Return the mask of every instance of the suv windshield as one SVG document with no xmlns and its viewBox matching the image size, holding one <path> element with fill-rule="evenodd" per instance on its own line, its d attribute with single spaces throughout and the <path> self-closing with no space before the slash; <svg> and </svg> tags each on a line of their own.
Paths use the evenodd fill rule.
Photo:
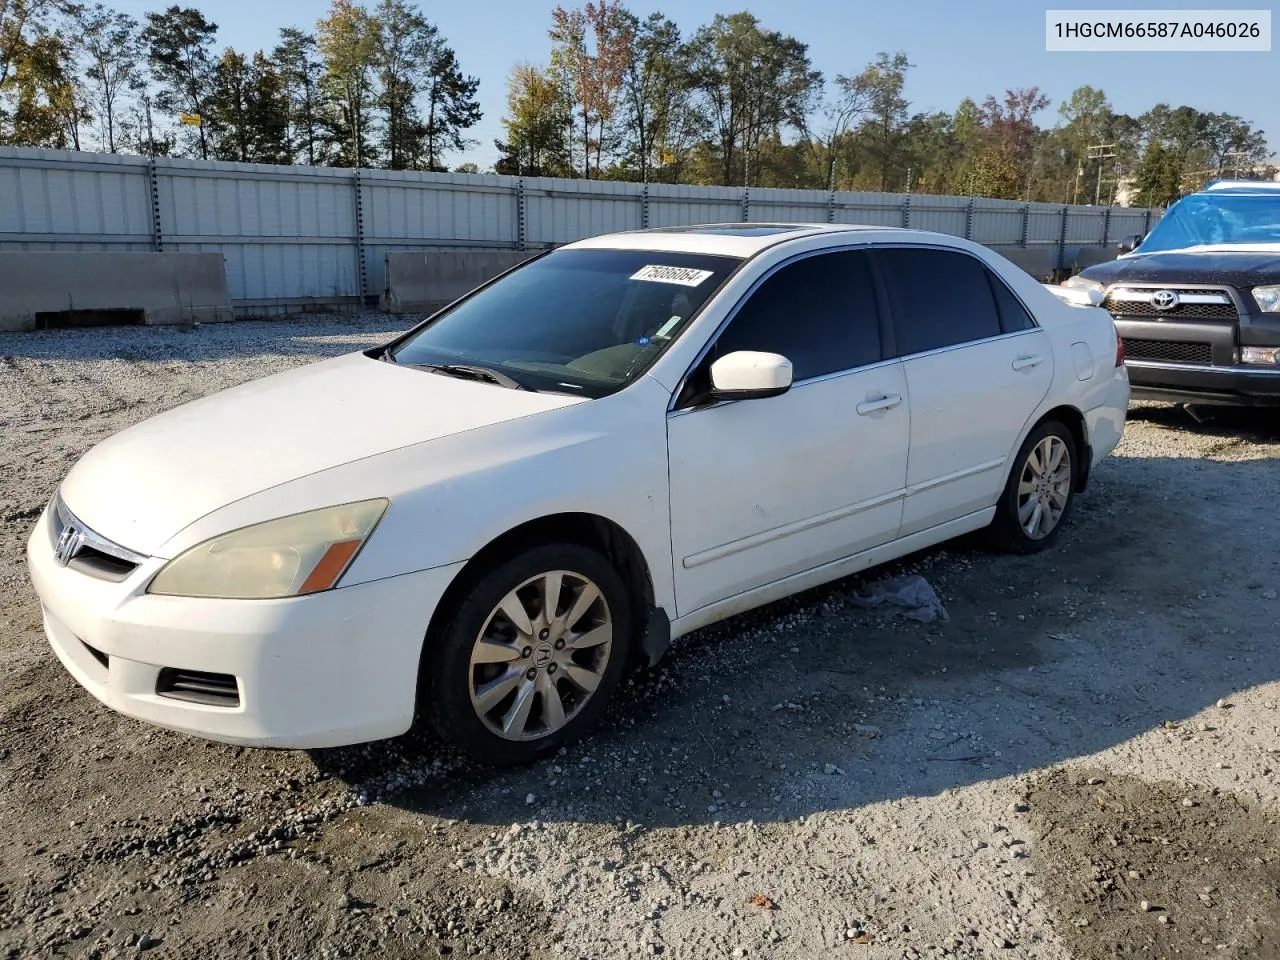
<svg viewBox="0 0 1280 960">
<path fill-rule="evenodd" d="M 740 262 L 737 258 L 653 251 L 587 250 L 557 250 L 522 266 L 442 314 L 391 351 L 389 358 L 400 364 L 484 367 L 529 388 L 597 397 L 612 393 L 638 377 L 669 344 L 681 334 L 694 314 Z"/>
<path fill-rule="evenodd" d="M 1171 251 L 1203 246 L 1263 244 L 1280 243 L 1280 191 L 1272 195 L 1197 194 L 1188 196 L 1175 203 L 1157 223 L 1140 245 L 1139 252 Z"/>
</svg>

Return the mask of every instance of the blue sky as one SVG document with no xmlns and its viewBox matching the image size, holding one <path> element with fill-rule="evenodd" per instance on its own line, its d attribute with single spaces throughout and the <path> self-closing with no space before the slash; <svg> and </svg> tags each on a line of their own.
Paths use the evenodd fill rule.
<svg viewBox="0 0 1280 960">
<path fill-rule="evenodd" d="M 1116 110 L 1138 114 L 1159 101 L 1240 115 L 1267 131 L 1272 153 L 1280 151 L 1280 98 L 1275 95 L 1280 73 L 1280 44 L 1268 53 L 1051 53 L 1044 51 L 1044 7 L 1088 9 L 1134 9 L 1139 0 L 1035 3 L 1022 0 L 742 0 L 736 3 L 713 0 L 676 0 L 666 3 L 630 0 L 629 7 L 642 16 L 661 9 L 688 33 L 717 14 L 749 9 L 768 27 L 790 33 L 808 44 L 813 65 L 827 75 L 856 73 L 880 51 L 905 50 L 914 66 L 905 91 L 914 111 L 952 110 L 965 95 L 979 101 L 1008 87 L 1038 86 L 1054 101 L 1040 123 L 1052 124 L 1059 104 L 1074 88 L 1087 83 L 1106 91 Z M 468 158 L 487 168 L 497 157 L 491 142 L 502 134 L 506 76 L 516 61 L 545 62 L 550 52 L 546 32 L 555 0 L 466 0 L 442 3 L 425 0 L 420 6 L 455 48 L 464 71 L 481 79 L 479 94 L 485 117 L 470 135 L 481 144 L 464 156 L 451 157 L 452 166 Z M 279 26 L 311 27 L 328 5 L 322 0 L 273 0 L 256 4 L 240 0 L 177 0 L 199 8 L 220 27 L 219 42 L 245 52 L 274 46 Z M 138 16 L 174 0 L 105 0 L 112 6 Z M 1162 9 L 1212 9 L 1212 0 L 1162 0 L 1147 6 Z M 1259 7 L 1258 3 L 1217 4 L 1218 9 Z M 560 0 L 566 6 L 581 6 L 580 1 Z"/>
</svg>

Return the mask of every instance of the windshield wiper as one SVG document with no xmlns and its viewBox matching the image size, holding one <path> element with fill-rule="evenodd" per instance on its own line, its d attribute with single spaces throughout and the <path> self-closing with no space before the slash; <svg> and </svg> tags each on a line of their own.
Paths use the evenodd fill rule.
<svg viewBox="0 0 1280 960">
<path fill-rule="evenodd" d="M 490 382 L 510 389 L 521 390 L 529 390 L 530 388 L 511 377 L 494 369 L 477 365 L 420 363 L 406 365 L 432 372 L 476 381 Z"/>
</svg>

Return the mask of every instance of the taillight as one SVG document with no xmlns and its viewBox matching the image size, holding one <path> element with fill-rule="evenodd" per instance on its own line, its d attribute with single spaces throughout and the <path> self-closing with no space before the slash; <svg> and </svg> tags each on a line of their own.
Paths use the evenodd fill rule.
<svg viewBox="0 0 1280 960">
<path fill-rule="evenodd" d="M 1115 366 L 1120 367 L 1124 364 L 1126 357 L 1123 339 L 1117 329 L 1116 334 L 1116 343 Z"/>
</svg>

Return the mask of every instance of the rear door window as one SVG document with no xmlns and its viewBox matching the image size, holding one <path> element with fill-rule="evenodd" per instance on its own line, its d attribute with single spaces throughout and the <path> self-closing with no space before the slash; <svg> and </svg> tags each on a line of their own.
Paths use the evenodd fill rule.
<svg viewBox="0 0 1280 960">
<path fill-rule="evenodd" d="M 927 248 L 888 248 L 875 251 L 894 306 L 894 326 L 898 355 L 907 356 L 997 336 L 1002 332 L 1000 316 L 985 266 L 974 257 L 958 252 Z"/>
</svg>

